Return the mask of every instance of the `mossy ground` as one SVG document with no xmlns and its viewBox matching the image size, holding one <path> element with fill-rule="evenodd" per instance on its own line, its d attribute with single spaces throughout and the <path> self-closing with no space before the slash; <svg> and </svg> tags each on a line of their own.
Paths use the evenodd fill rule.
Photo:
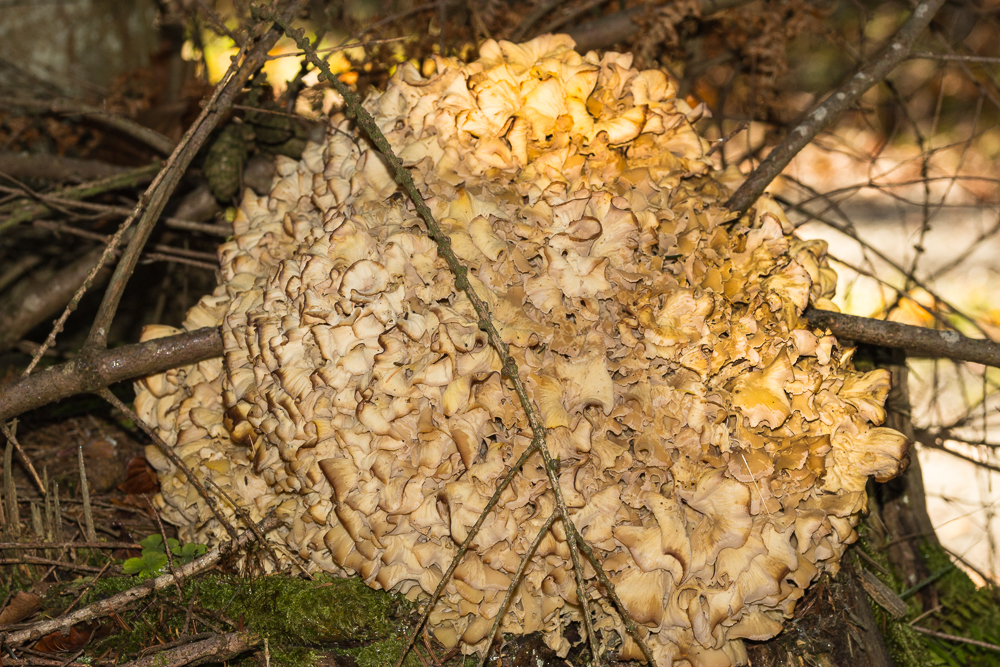
<svg viewBox="0 0 1000 667">
<path fill-rule="evenodd" d="M 186 632 L 247 630 L 268 639 L 271 664 L 293 667 L 308 667 L 316 664 L 321 652 L 328 652 L 348 658 L 343 663 L 366 667 L 393 664 L 398 660 L 414 606 L 401 596 L 371 589 L 358 580 L 319 575 L 313 581 L 287 575 L 274 575 L 250 579 L 232 575 L 208 574 L 174 588 L 164 589 L 120 615 L 119 627 L 129 630 L 116 632 L 98 642 L 92 649 L 96 655 L 109 652 L 123 659 L 141 652 L 144 648 L 171 641 Z M 115 577 L 99 581 L 84 597 L 84 604 L 107 597 L 136 585 L 135 577 Z M 420 659 L 411 653 L 404 664 L 410 667 L 419 667 Z M 256 657 L 249 656 L 230 664 L 256 664 Z"/>
</svg>

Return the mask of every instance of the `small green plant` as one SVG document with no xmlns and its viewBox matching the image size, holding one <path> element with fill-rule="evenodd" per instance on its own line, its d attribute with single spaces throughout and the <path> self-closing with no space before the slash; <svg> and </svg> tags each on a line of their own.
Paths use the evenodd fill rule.
<svg viewBox="0 0 1000 667">
<path fill-rule="evenodd" d="M 140 557 L 127 559 L 123 565 L 123 571 L 127 574 L 145 578 L 158 576 L 168 561 L 166 548 L 169 548 L 170 552 L 181 565 L 188 563 L 207 552 L 207 546 L 202 544 L 189 543 L 182 546 L 175 538 L 168 538 L 165 546 L 162 536 L 157 533 L 146 538 L 139 543 L 144 548 Z"/>
</svg>

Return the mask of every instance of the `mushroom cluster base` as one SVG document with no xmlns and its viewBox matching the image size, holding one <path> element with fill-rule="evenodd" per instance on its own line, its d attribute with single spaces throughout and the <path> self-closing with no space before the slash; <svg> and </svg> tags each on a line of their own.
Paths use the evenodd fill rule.
<svg viewBox="0 0 1000 667">
<path fill-rule="evenodd" d="M 800 317 L 807 305 L 830 309 L 835 280 L 822 242 L 798 240 L 779 206 L 766 198 L 739 220 L 722 206 L 729 192 L 692 123 L 698 116 L 661 71 L 636 71 L 627 54 L 578 55 L 566 36 L 544 36 L 525 44 L 487 41 L 471 64 L 441 57 L 399 66 L 385 93 L 371 95 L 364 104 L 405 164 L 495 320 L 543 421 L 571 519 L 596 553 L 659 665 L 728 666 L 746 661 L 742 641 L 772 638 L 819 573 L 835 571 L 866 503 L 865 482 L 898 474 L 909 444 L 900 433 L 881 427 L 889 374 L 853 370 L 850 351 Z M 299 162 L 280 157 L 272 191 L 262 198 L 247 192 L 234 223 L 235 236 L 220 247 L 221 285 L 189 311 L 184 327 L 222 326 L 226 355 L 139 381 L 136 410 L 195 472 L 221 490 L 219 508 L 236 523 L 277 511 L 284 556 L 306 569 L 360 576 L 370 586 L 427 599 L 502 477 L 531 443 L 527 419 L 471 306 L 377 151 L 348 118 L 335 117 L 323 144 L 310 144 Z M 556 505 L 541 458 L 536 452 L 516 474 L 430 615 L 430 628 L 443 645 L 482 651 L 514 572 Z M 557 521 L 533 554 L 500 627 L 504 633 L 542 632 L 548 645 L 565 656 L 570 646 L 563 630 L 582 616 L 565 533 Z M 215 543 L 226 535 L 191 483 L 156 448 L 146 451 L 162 482 L 156 505 L 187 541 Z M 603 647 L 623 658 L 642 658 L 588 564 L 586 587 Z M 149 327 L 146 339 L 173 333 L 174 329 Z"/>
</svg>

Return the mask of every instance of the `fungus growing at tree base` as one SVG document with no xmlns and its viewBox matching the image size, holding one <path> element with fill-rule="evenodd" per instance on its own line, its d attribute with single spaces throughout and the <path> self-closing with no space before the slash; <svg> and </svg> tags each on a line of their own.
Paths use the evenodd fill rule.
<svg viewBox="0 0 1000 667">
<path fill-rule="evenodd" d="M 634 71 L 628 54 L 578 55 L 566 36 L 543 36 L 525 44 L 487 41 L 471 64 L 434 56 L 421 65 L 400 64 L 385 93 L 371 95 L 364 104 L 407 167 L 507 343 L 542 421 L 572 522 L 592 546 L 659 665 L 729 666 L 746 661 L 742 641 L 772 638 L 819 573 L 835 571 L 866 503 L 865 480 L 890 478 L 904 465 L 908 442 L 900 433 L 881 427 L 888 372 L 859 373 L 833 337 L 812 329 L 801 316 L 807 305 L 829 309 L 836 280 L 821 242 L 796 239 L 782 210 L 768 197 L 737 221 L 722 205 L 728 196 L 692 123 L 697 117 L 662 71 Z M 226 356 L 141 380 L 135 407 L 198 476 L 210 479 L 253 521 L 275 509 L 287 557 L 306 569 L 359 576 L 370 586 L 427 600 L 507 470 L 531 444 L 529 423 L 475 314 L 408 199 L 401 197 L 382 157 L 346 117 L 333 118 L 325 143 L 309 145 L 299 162 L 280 157 L 272 190 L 263 198 L 248 190 L 234 224 L 234 238 L 220 247 L 222 284 L 189 312 L 184 328 L 222 325 Z M 523 465 L 486 521 L 429 618 L 435 638 L 468 653 L 487 649 L 490 628 L 522 557 L 556 505 L 538 452 Z M 547 644 L 564 656 L 570 645 L 562 631 L 582 616 L 566 536 L 558 521 L 533 554 L 500 627 L 504 633 L 543 632 Z M 155 504 L 186 541 L 215 543 L 226 534 L 193 486 L 156 448 L 148 449 L 163 486 Z M 623 658 L 642 658 L 588 564 L 586 587 L 603 647 Z M 237 509 L 220 497 L 219 510 L 237 522 Z M 170 327 L 150 327 L 147 338 L 170 334 Z"/>
</svg>

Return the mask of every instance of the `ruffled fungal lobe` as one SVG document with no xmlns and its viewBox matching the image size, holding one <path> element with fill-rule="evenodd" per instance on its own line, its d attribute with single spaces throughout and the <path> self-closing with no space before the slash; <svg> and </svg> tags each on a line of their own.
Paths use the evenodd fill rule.
<svg viewBox="0 0 1000 667">
<path fill-rule="evenodd" d="M 826 264 L 824 244 L 796 240 L 780 207 L 764 197 L 753 213 L 733 221 L 689 109 L 661 71 L 634 71 L 628 54 L 578 55 L 566 36 L 544 36 L 523 45 L 488 41 L 472 64 L 433 56 L 420 68 L 401 64 L 386 91 L 364 102 L 415 181 L 491 312 L 540 413 L 573 523 L 603 559 L 605 569 L 660 665 L 730 665 L 744 661 L 743 639 L 771 638 L 818 573 L 835 571 L 866 501 L 865 480 L 897 474 L 908 445 L 900 433 L 877 427 L 889 382 L 885 372 L 858 373 L 833 338 L 810 328 L 800 315 L 809 304 L 829 307 L 836 278 Z M 276 509 L 288 555 L 308 569 L 360 575 L 369 585 L 424 599 L 434 588 L 507 469 L 530 445 L 529 425 L 473 310 L 378 154 L 347 119 L 336 118 L 324 144 L 310 144 L 299 162 L 281 157 L 270 195 L 247 193 L 234 223 L 235 237 L 220 248 L 223 284 L 190 311 L 185 328 L 221 324 L 226 356 L 140 381 L 136 409 L 198 475 L 210 478 L 228 495 L 220 510 L 235 518 L 234 501 L 253 521 Z M 439 641 L 480 650 L 520 560 L 556 504 L 538 453 L 528 459 L 489 516 L 429 620 Z M 543 632 L 550 647 L 569 650 L 562 629 L 581 615 L 565 534 L 558 522 L 533 555 L 502 625 L 503 632 Z M 190 540 L 213 543 L 225 534 L 195 490 L 164 456 L 151 449 L 148 456 L 161 477 L 160 511 Z M 627 658 L 642 657 L 588 569 L 587 593 L 595 599 L 598 630 Z"/>
</svg>

